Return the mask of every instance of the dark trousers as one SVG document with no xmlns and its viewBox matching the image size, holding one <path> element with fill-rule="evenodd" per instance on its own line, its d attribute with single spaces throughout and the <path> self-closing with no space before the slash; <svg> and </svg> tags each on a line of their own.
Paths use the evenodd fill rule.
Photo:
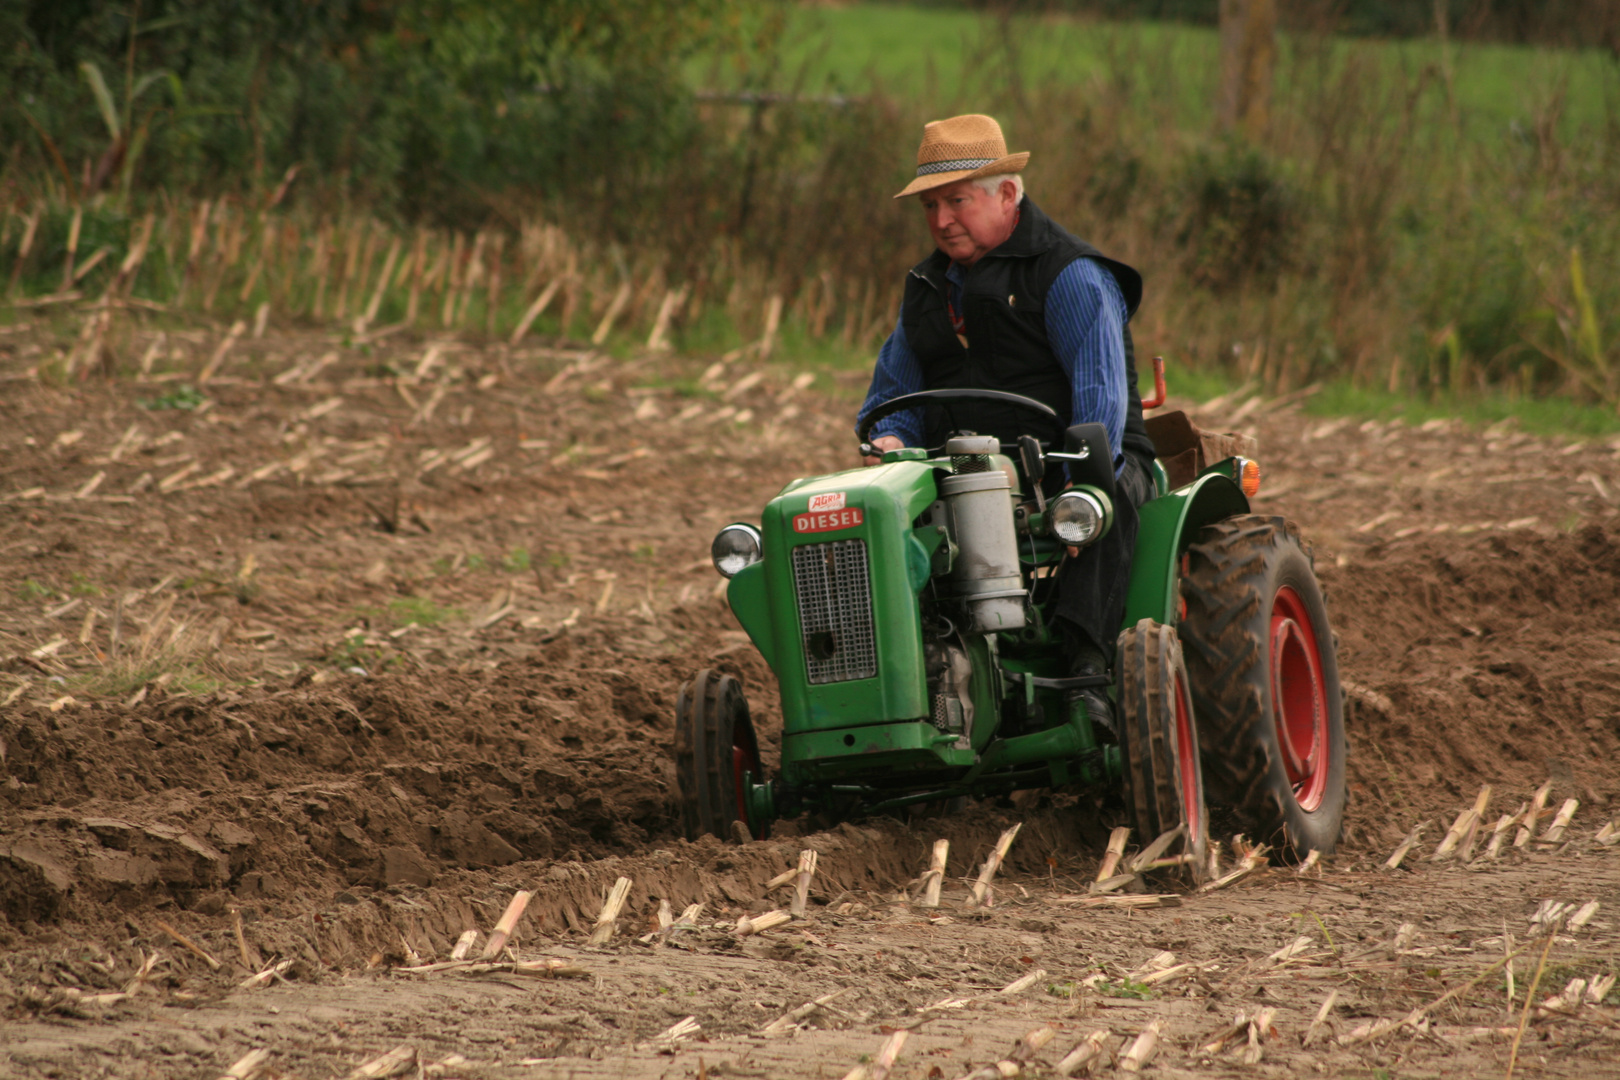
<svg viewBox="0 0 1620 1080">
<path fill-rule="evenodd" d="M 1059 571 L 1056 616 L 1073 667 L 1078 670 L 1098 664 L 1111 665 L 1124 613 L 1132 560 L 1139 527 L 1138 507 L 1146 502 L 1154 491 L 1149 466 L 1128 452 L 1125 465 L 1117 480 L 1112 528 L 1102 539 L 1064 561 Z"/>
</svg>

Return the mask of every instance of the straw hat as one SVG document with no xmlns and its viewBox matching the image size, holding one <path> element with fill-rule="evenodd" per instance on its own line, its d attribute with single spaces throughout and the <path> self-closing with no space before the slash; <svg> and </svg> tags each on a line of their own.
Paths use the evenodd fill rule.
<svg viewBox="0 0 1620 1080">
<path fill-rule="evenodd" d="M 1023 171 L 1030 155 L 1026 152 L 1008 155 L 1001 127 L 995 119 L 986 115 L 968 114 L 926 124 L 923 139 L 918 151 L 916 178 L 894 197 L 899 198 L 962 180 Z"/>
</svg>

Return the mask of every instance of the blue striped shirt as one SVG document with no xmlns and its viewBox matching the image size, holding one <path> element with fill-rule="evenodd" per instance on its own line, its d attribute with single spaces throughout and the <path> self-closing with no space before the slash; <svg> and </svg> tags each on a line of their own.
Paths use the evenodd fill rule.
<svg viewBox="0 0 1620 1080">
<path fill-rule="evenodd" d="M 1116 473 L 1123 465 L 1122 441 L 1128 398 L 1123 334 L 1127 318 L 1124 298 L 1112 274 L 1091 258 L 1077 258 L 1061 271 L 1048 292 L 1045 304 L 1045 326 L 1055 356 L 1069 377 L 1072 389 L 1072 423 L 1103 422 L 1115 455 Z M 856 423 L 876 406 L 892 398 L 925 389 L 921 367 L 906 338 L 903 326 L 899 322 L 880 350 L 871 385 Z M 918 409 L 896 414 L 880 421 L 871 436 L 893 435 L 907 446 L 920 446 L 923 440 L 923 412 Z M 961 308 L 961 268 L 953 262 L 946 272 L 952 303 Z M 973 327 L 965 328 L 970 340 Z"/>
</svg>

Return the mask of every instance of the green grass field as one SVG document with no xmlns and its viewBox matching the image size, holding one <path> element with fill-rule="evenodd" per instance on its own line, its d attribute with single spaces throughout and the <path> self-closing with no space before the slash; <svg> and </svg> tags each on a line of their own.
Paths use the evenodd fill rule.
<svg viewBox="0 0 1620 1080">
<path fill-rule="evenodd" d="M 793 7 L 778 72 L 808 93 L 864 93 L 876 88 L 896 97 L 953 103 L 969 99 L 982 87 L 1006 88 L 1011 74 L 995 57 L 1005 38 L 997 19 L 980 13 L 894 4 L 853 4 L 841 7 Z M 1013 18 L 1010 35 L 1019 60 L 1016 76 L 1031 86 L 1051 82 L 1100 84 L 1128 75 L 1145 101 L 1173 89 L 1178 127 L 1203 128 L 1211 121 L 1211 92 L 1215 83 L 1216 39 L 1214 29 L 1155 22 L 1112 23 L 1057 16 Z M 1448 52 L 1458 116 L 1471 138 L 1529 137 L 1536 117 L 1561 93 L 1564 134 L 1604 121 L 1615 104 L 1614 62 L 1596 49 L 1577 51 L 1453 42 Z M 1442 46 L 1432 38 L 1395 42 L 1341 38 L 1330 47 L 1331 62 L 1342 63 L 1352 54 L 1396 72 L 1445 82 Z M 1291 80 L 1311 78 L 1320 64 L 1314 45 L 1284 38 L 1278 70 L 1278 95 L 1287 94 Z M 693 78 L 710 85 L 718 75 L 712 63 L 696 63 Z"/>
</svg>

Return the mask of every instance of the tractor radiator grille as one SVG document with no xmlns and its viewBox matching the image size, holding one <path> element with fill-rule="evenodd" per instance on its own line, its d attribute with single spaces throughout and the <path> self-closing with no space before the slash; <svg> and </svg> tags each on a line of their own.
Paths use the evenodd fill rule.
<svg viewBox="0 0 1620 1080">
<path fill-rule="evenodd" d="M 866 547 L 861 539 L 799 546 L 793 549 L 792 563 L 809 683 L 821 684 L 869 678 L 876 674 L 875 648 Z"/>
</svg>

